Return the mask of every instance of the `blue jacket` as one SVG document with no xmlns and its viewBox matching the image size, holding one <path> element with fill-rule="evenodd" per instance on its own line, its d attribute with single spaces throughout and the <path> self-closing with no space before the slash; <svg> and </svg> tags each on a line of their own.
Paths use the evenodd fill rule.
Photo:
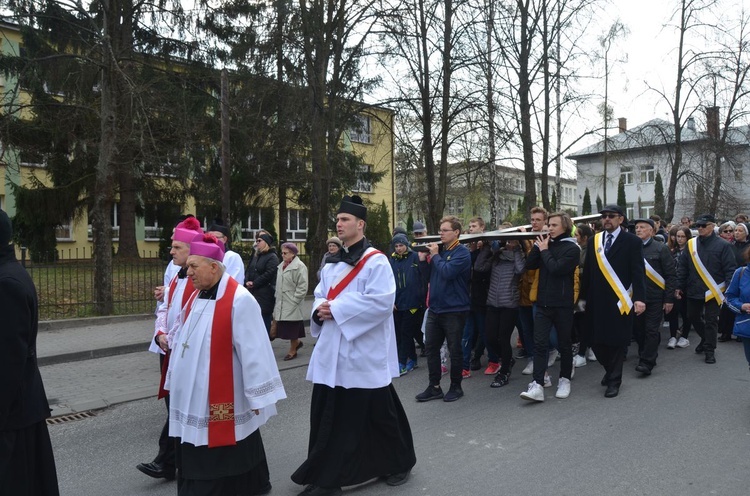
<svg viewBox="0 0 750 496">
<path fill-rule="evenodd" d="M 750 303 L 750 273 L 745 265 L 736 270 L 732 278 L 729 286 L 725 293 L 726 303 L 731 310 L 737 314 L 742 314 L 741 308 L 743 303 Z"/>
<path fill-rule="evenodd" d="M 418 254 L 410 250 L 403 255 L 399 255 L 394 251 L 389 258 L 389 259 L 396 283 L 396 292 L 395 305 L 397 310 L 407 310 L 423 308 L 425 304 L 427 286 L 429 274 L 429 269 L 426 261 L 420 262 Z"/>
<path fill-rule="evenodd" d="M 454 312 L 466 312 L 470 311 L 469 282 L 471 271 L 471 254 L 466 246 L 457 243 L 450 250 L 446 249 L 436 255 L 432 256 L 429 266 L 430 273 L 429 306 L 430 311 L 436 314 Z"/>
</svg>

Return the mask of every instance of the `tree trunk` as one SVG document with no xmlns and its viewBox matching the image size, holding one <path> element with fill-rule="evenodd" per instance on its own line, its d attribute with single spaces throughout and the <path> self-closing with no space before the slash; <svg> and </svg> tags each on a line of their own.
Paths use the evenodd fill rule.
<svg viewBox="0 0 750 496">
<path fill-rule="evenodd" d="M 521 15 L 520 23 L 521 36 L 519 58 L 519 107 L 521 127 L 521 136 L 523 156 L 525 184 L 524 205 L 524 217 L 528 218 L 528 210 L 536 205 L 537 197 L 535 183 L 534 155 L 531 125 L 530 78 L 529 67 L 531 52 L 531 46 L 529 27 L 529 5 L 520 0 L 516 0 Z"/>
<path fill-rule="evenodd" d="M 119 201 L 118 210 L 119 238 L 117 254 L 118 258 L 138 258 L 139 256 L 135 230 L 137 195 L 135 180 L 132 171 L 132 153 L 124 153 L 119 156 L 126 155 L 121 163 L 119 178 Z"/>
</svg>

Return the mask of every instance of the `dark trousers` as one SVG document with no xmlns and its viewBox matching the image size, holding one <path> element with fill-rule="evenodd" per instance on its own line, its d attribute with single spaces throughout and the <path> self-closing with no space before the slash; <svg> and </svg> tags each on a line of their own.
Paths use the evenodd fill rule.
<svg viewBox="0 0 750 496">
<path fill-rule="evenodd" d="M 161 464 L 170 469 L 175 468 L 175 456 L 176 442 L 175 438 L 169 436 L 169 412 L 170 398 L 168 394 L 164 397 L 167 413 L 167 417 L 159 438 L 159 452 L 152 462 Z M 165 358 L 165 355 L 159 354 L 160 371 L 162 369 Z"/>
<path fill-rule="evenodd" d="M 512 348 L 511 338 L 518 315 L 518 308 L 504 308 L 488 306 L 486 314 L 485 326 L 486 344 L 490 355 L 500 356 L 501 365 L 499 373 L 506 374 L 510 372 L 512 356 Z"/>
<path fill-rule="evenodd" d="M 585 312 L 575 312 L 573 318 L 573 330 L 571 339 L 573 343 L 579 343 L 577 355 L 584 356 L 589 347 L 587 334 L 585 331 L 585 321 L 586 319 Z"/>
<path fill-rule="evenodd" d="M 634 318 L 634 338 L 638 346 L 639 358 L 639 363 L 646 365 L 651 370 L 656 364 L 656 359 L 658 355 L 658 347 L 660 343 L 661 334 L 660 333 L 663 315 L 663 303 L 650 302 L 646 304 L 646 310 Z"/>
<path fill-rule="evenodd" d="M 543 386 L 544 378 L 547 367 L 550 336 L 553 326 L 557 329 L 558 345 L 561 356 L 561 368 L 560 377 L 570 379 L 572 368 L 572 346 L 571 335 L 573 323 L 573 307 L 548 307 L 536 306 L 536 312 L 534 316 L 534 370 L 533 375 L 534 381 Z"/>
<path fill-rule="evenodd" d="M 405 365 L 409 359 L 417 361 L 417 357 L 414 340 L 415 328 L 421 333 L 421 313 L 416 309 L 413 310 L 396 310 L 393 314 L 398 354 L 398 360 L 401 365 Z"/>
<path fill-rule="evenodd" d="M 599 344 L 592 344 L 591 347 L 595 354 L 598 361 L 605 368 L 605 374 L 604 383 L 608 386 L 613 386 L 620 387 L 622 380 L 623 364 L 627 347 L 621 345 L 615 346 Z"/>
<path fill-rule="evenodd" d="M 688 336 L 691 325 L 687 315 L 687 308 L 686 299 L 676 299 L 672 311 L 664 316 L 669 323 L 670 333 L 670 337 L 677 338 L 677 332 L 680 328 L 680 318 L 682 321 L 681 336 L 688 340 Z"/>
<path fill-rule="evenodd" d="M 730 338 L 733 332 L 733 330 L 736 314 L 730 310 L 726 304 L 723 304 L 720 309 L 718 325 L 718 335 L 722 336 L 726 339 Z"/>
<path fill-rule="evenodd" d="M 697 299 L 687 298 L 687 309 L 688 317 L 699 335 L 706 351 L 714 351 L 717 343 L 718 317 L 719 315 L 719 306 L 714 298 L 708 302 L 701 299 Z"/>
<path fill-rule="evenodd" d="M 419 324 L 414 330 L 413 338 L 416 342 L 417 346 L 423 349 L 425 348 L 424 339 L 424 334 L 422 331 L 422 323 L 424 319 L 424 315 L 425 309 L 420 307 L 415 314 L 415 316 Z"/>
<path fill-rule="evenodd" d="M 462 378 L 462 365 L 463 359 L 461 341 L 466 318 L 468 312 L 453 312 L 437 314 L 429 309 L 425 330 L 425 341 L 427 357 L 429 382 L 432 387 L 440 384 L 441 376 L 441 370 L 440 349 L 444 340 L 447 344 L 451 362 L 450 373 L 451 384 L 460 385 Z"/>
</svg>

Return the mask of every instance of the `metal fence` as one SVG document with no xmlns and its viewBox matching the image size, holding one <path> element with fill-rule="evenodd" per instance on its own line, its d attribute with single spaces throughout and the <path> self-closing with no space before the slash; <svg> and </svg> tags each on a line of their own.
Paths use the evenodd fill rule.
<svg viewBox="0 0 750 496">
<path fill-rule="evenodd" d="M 39 298 L 39 320 L 46 320 L 89 317 L 95 316 L 94 285 L 94 264 L 89 248 L 58 250 L 57 262 L 51 263 L 31 263 L 22 252 L 21 262 L 26 268 L 35 284 Z M 140 314 L 154 312 L 156 303 L 153 296 L 153 288 L 163 284 L 164 271 L 168 262 L 156 257 L 156 252 L 143 252 L 140 259 L 113 259 L 111 272 L 114 309 L 113 315 Z M 317 283 L 315 275 L 318 268 L 319 261 L 311 267 L 308 255 L 301 255 L 300 259 L 309 267 L 310 275 L 308 292 L 311 293 Z"/>
<path fill-rule="evenodd" d="M 57 262 L 47 264 L 31 263 L 22 257 L 22 261 L 35 284 L 39 298 L 39 320 L 48 320 L 95 316 L 94 285 L 94 265 L 89 248 L 70 250 L 59 250 Z M 163 276 L 166 262 L 157 258 L 152 258 L 156 253 L 143 252 L 142 258 L 123 260 L 113 258 L 111 277 L 113 289 L 114 315 L 136 314 L 153 312 L 155 308 L 153 293 L 153 287 L 163 284 Z"/>
</svg>

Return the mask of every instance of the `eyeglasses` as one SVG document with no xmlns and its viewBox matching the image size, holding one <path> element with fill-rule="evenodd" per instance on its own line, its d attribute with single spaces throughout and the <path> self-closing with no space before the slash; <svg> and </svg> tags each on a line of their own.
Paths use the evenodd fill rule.
<svg viewBox="0 0 750 496">
<path fill-rule="evenodd" d="M 616 218 L 620 216 L 620 214 L 614 213 L 604 213 L 600 215 L 602 219 L 612 219 Z"/>
<path fill-rule="evenodd" d="M 721 232 L 723 233 L 732 233 L 735 231 L 731 229 L 726 229 Z"/>
</svg>

